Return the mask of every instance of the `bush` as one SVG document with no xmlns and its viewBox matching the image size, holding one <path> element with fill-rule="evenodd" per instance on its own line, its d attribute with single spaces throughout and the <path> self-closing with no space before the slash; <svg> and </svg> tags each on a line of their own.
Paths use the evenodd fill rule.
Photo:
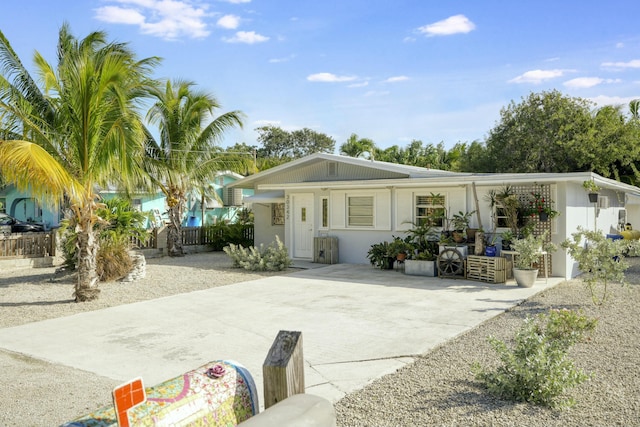
<svg viewBox="0 0 640 427">
<path fill-rule="evenodd" d="M 583 272 L 581 279 L 590 291 L 592 299 L 595 304 L 601 304 L 605 302 L 608 296 L 608 283 L 613 282 L 624 285 L 624 272 L 629 266 L 624 260 L 625 254 L 636 254 L 639 246 L 638 241 L 618 240 L 608 239 L 599 232 L 591 231 L 578 227 L 577 232 L 572 233 L 572 238 L 564 241 L 561 245 L 578 264 L 578 268 Z"/>
<path fill-rule="evenodd" d="M 289 258 L 287 249 L 281 241 L 276 235 L 276 242 L 272 243 L 268 246 L 261 245 L 258 247 L 252 246 L 248 248 L 239 245 L 231 244 L 223 248 L 224 252 L 233 260 L 233 267 L 240 268 L 244 268 L 251 271 L 281 271 L 287 269 L 292 264 L 292 260 Z"/>
<path fill-rule="evenodd" d="M 489 342 L 500 358 L 502 365 L 493 371 L 486 370 L 477 363 L 473 366 L 477 379 L 484 383 L 488 390 L 499 397 L 517 401 L 528 402 L 553 407 L 571 406 L 575 403 L 573 399 L 560 397 L 569 389 L 587 380 L 591 377 L 575 366 L 566 354 L 570 346 L 584 339 L 586 333 L 592 331 L 596 325 L 596 320 L 587 318 L 582 312 L 566 310 L 552 310 L 549 314 L 540 315 L 536 318 L 528 318 L 516 335 L 514 348 L 510 349 L 504 341 L 489 337 Z"/>
<path fill-rule="evenodd" d="M 225 246 L 232 244 L 238 246 L 249 247 L 253 245 L 253 239 L 247 238 L 253 233 L 248 233 L 248 230 L 254 226 L 250 223 L 232 223 L 230 224 L 222 221 L 213 225 L 205 227 L 204 232 L 209 236 L 211 236 L 212 242 L 209 244 L 213 250 L 218 251 L 223 250 Z"/>
<path fill-rule="evenodd" d="M 96 264 L 97 274 L 102 282 L 117 280 L 127 275 L 131 269 L 133 264 L 128 252 L 128 244 L 127 240 L 121 239 L 103 239 L 97 254 Z"/>
</svg>

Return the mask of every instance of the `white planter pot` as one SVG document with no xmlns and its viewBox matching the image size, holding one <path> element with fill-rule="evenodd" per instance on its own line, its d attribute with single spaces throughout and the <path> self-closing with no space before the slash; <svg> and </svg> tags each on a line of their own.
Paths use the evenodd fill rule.
<svg viewBox="0 0 640 427">
<path fill-rule="evenodd" d="M 434 277 L 437 276 L 437 272 L 436 261 L 418 260 L 406 260 L 404 263 L 404 273 L 408 275 L 413 275 Z"/>
<path fill-rule="evenodd" d="M 514 278 L 519 287 L 524 287 L 529 288 L 533 286 L 533 285 L 537 279 L 538 273 L 538 269 L 521 269 L 513 268 L 513 274 Z"/>
</svg>

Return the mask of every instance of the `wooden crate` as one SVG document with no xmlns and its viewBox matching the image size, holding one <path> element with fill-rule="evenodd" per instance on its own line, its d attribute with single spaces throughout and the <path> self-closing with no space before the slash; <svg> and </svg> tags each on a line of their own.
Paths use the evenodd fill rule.
<svg viewBox="0 0 640 427">
<path fill-rule="evenodd" d="M 492 283 L 502 283 L 506 282 L 506 259 L 501 257 L 491 257 L 470 255 L 467 257 L 466 268 L 466 279 Z"/>
</svg>

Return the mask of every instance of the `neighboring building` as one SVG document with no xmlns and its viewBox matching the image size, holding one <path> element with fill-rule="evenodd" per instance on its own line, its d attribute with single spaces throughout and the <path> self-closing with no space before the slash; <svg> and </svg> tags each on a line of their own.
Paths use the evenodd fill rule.
<svg viewBox="0 0 640 427">
<path fill-rule="evenodd" d="M 59 207 L 40 203 L 37 198 L 31 197 L 28 193 L 19 191 L 12 185 L 8 185 L 0 189 L 0 212 L 5 213 L 19 220 L 29 222 L 39 223 L 44 225 L 46 231 L 58 226 L 61 219 L 61 213 Z"/>
<path fill-rule="evenodd" d="M 252 207 L 255 219 L 255 244 L 269 244 L 278 234 L 283 240 L 293 258 L 313 259 L 314 237 L 330 236 L 339 238 L 339 261 L 346 263 L 367 263 L 366 254 L 371 244 L 401 236 L 430 209 L 444 208 L 449 216 L 460 211 L 469 212 L 479 208 L 481 224 L 487 232 L 493 230 L 492 213 L 485 197 L 492 189 L 498 190 L 508 184 L 522 193 L 541 188 L 554 203 L 559 215 L 547 224 L 553 242 L 559 244 L 579 227 L 601 230 L 604 234 L 613 234 L 627 222 L 640 229 L 640 188 L 605 178 L 591 172 L 515 174 L 482 174 L 456 173 L 327 154 L 313 154 L 245 178 L 229 185 L 230 188 L 254 189 L 255 195 L 245 199 Z M 570 278 L 578 274 L 577 265 L 560 249 L 552 257 L 552 275 Z M 599 203 L 591 204 L 581 184 L 592 178 L 601 188 Z M 444 204 L 437 206 L 431 206 L 435 194 L 444 196 Z M 471 226 L 479 227 L 478 220 L 474 214 Z M 498 227 L 498 233 L 507 229 Z"/>
<path fill-rule="evenodd" d="M 217 173 L 212 183 L 209 185 L 211 194 L 207 197 L 205 197 L 204 224 L 209 225 L 222 221 L 231 222 L 235 222 L 239 211 L 244 208 L 244 198 L 253 195 L 253 189 L 231 188 L 229 185 L 243 178 L 240 174 L 230 171 L 223 171 Z M 202 224 L 202 199 L 199 191 L 196 189 L 187 196 L 187 203 L 184 224 L 198 225 Z"/>
</svg>

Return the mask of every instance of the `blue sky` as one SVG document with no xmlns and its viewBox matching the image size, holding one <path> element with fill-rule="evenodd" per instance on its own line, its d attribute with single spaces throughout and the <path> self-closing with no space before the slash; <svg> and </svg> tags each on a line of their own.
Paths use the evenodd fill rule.
<svg viewBox="0 0 640 427">
<path fill-rule="evenodd" d="M 33 0 L 3 4 L 0 28 L 29 68 L 35 49 L 54 62 L 58 29 L 66 20 L 77 37 L 83 37 L 91 31 L 105 30 L 111 39 L 130 43 L 140 57 L 157 56 L 164 58 L 156 77 L 188 79 L 216 95 L 224 111 L 239 110 L 246 114 L 245 130 L 227 133 L 223 146 L 239 142 L 256 145 L 255 127 L 271 124 L 290 131 L 307 127 L 335 138 L 337 148 L 353 133 L 372 139 L 379 147 L 404 146 L 414 139 L 436 144 L 442 140 L 447 148 L 460 141 L 483 140 L 499 118 L 499 109 L 534 92 L 557 89 L 566 94 L 591 99 L 599 105 L 624 104 L 640 96 L 640 2 L 625 0 L 593 1 L 523 0 L 519 1 L 335 0 L 316 1 L 296 0 Z"/>
</svg>

